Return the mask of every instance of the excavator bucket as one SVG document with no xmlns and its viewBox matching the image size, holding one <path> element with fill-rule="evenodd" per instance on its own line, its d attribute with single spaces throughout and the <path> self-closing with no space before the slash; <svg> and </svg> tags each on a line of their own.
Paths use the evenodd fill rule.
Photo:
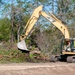
<svg viewBox="0 0 75 75">
<path fill-rule="evenodd" d="M 24 51 L 22 50 L 29 51 L 27 48 L 26 44 L 24 40 L 23 40 L 17 43 L 17 45 L 18 49 Z"/>
</svg>

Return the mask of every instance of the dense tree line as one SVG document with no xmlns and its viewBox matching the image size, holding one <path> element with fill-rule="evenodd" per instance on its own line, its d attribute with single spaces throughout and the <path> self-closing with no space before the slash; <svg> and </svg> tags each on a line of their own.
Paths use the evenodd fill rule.
<svg viewBox="0 0 75 75">
<path fill-rule="evenodd" d="M 74 30 L 75 32 L 75 24 L 74 26 L 75 22 L 74 23 L 75 19 L 75 1 L 73 0 L 12 0 L 8 1 L 10 0 L 3 1 L 5 0 L 0 0 L 1 15 L 0 18 L 0 42 L 4 42 L 3 41 L 7 42 L 11 42 L 12 44 L 19 41 L 19 37 L 23 32 L 24 34 L 24 27 L 26 24 L 34 9 L 40 5 L 43 5 L 44 6 L 43 10 L 49 14 L 49 12 L 51 12 L 58 18 L 66 25 L 67 25 L 68 28 L 71 34 L 71 37 L 75 37 Z M 29 47 L 30 46 L 34 46 L 39 48 L 42 52 L 50 54 L 48 53 L 51 53 L 53 51 L 58 50 L 59 52 L 60 45 L 60 41 L 62 37 L 63 39 L 63 36 L 60 31 L 45 19 L 42 16 L 35 25 L 33 29 L 35 29 L 35 30 L 26 41 Z"/>
</svg>

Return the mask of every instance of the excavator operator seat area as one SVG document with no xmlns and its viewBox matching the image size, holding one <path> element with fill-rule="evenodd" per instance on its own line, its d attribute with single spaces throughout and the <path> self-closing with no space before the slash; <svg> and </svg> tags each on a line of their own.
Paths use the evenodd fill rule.
<svg viewBox="0 0 75 75">
<path fill-rule="evenodd" d="M 66 52 L 75 52 L 75 39 L 63 39 L 62 46 L 62 50 Z"/>
</svg>

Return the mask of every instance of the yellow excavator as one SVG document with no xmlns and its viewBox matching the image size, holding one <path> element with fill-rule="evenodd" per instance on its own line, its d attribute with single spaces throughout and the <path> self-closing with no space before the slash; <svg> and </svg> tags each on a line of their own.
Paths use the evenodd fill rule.
<svg viewBox="0 0 75 75">
<path fill-rule="evenodd" d="M 28 51 L 27 46 L 26 48 L 25 40 L 29 34 L 33 27 L 35 23 L 36 23 L 40 16 L 42 16 L 52 23 L 52 24 L 58 28 L 64 36 L 64 39 L 62 39 L 61 44 L 61 49 L 60 50 L 61 54 L 59 55 L 51 55 L 50 57 L 50 61 L 55 62 L 58 60 L 66 60 L 68 62 L 75 62 L 75 38 L 70 38 L 69 32 L 66 26 L 58 19 L 51 13 L 48 15 L 42 10 L 43 6 L 42 5 L 38 7 L 34 10 L 34 11 L 32 15 L 28 21 L 24 28 L 25 32 L 24 34 L 20 36 L 20 41 L 17 45 L 18 49 Z"/>
</svg>

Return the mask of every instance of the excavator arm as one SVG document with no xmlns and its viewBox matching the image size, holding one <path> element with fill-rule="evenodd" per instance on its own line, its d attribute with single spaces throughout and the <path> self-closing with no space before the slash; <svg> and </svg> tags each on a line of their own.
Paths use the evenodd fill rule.
<svg viewBox="0 0 75 75">
<path fill-rule="evenodd" d="M 41 11 L 41 15 L 43 16 L 48 20 L 61 31 L 65 38 L 68 38 L 66 39 L 70 38 L 69 32 L 67 28 L 63 23 L 62 25 L 62 22 L 56 18 L 53 14 L 50 13 L 50 16 L 45 13 L 46 12 Z"/>
<path fill-rule="evenodd" d="M 37 21 L 40 15 L 40 13 L 38 12 L 42 11 L 42 7 L 44 6 L 40 5 L 42 6 L 37 7 L 34 11 L 32 15 L 28 21 L 24 28 L 25 32 L 24 34 L 20 36 L 20 42 L 17 43 L 17 45 L 18 49 L 28 51 L 26 44 L 24 39 L 26 38 L 32 29 L 34 25 Z"/>
<path fill-rule="evenodd" d="M 38 12 L 42 11 L 42 5 L 38 7 L 34 10 L 34 11 L 32 15 L 28 21 L 25 27 L 24 26 L 25 34 L 21 36 L 20 35 L 20 40 L 22 40 L 26 38 L 32 29 L 34 25 L 37 21 L 40 15 L 40 13 Z"/>
<path fill-rule="evenodd" d="M 21 40 L 17 45 L 18 48 L 22 50 L 27 50 L 27 49 L 24 39 L 27 37 L 34 25 L 37 21 L 40 15 L 41 15 L 47 19 L 49 21 L 61 31 L 65 37 L 66 38 L 70 38 L 69 32 L 67 28 L 64 24 L 61 24 L 63 23 L 52 14 L 50 12 L 50 15 L 48 15 L 43 11 L 42 10 L 42 6 L 38 6 L 40 7 L 37 7 L 34 11 L 32 15 L 28 21 L 25 27 L 24 26 L 25 34 L 20 36 L 20 40 Z"/>
</svg>

